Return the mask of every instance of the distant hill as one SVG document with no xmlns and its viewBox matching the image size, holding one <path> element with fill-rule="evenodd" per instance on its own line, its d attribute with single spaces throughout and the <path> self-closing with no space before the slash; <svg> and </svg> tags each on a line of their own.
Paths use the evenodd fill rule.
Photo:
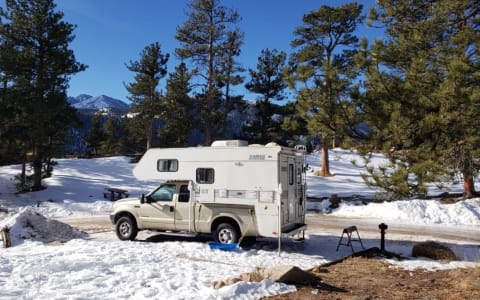
<svg viewBox="0 0 480 300">
<path fill-rule="evenodd" d="M 103 109 L 109 109 L 121 111 L 127 111 L 130 107 L 128 104 L 118 99 L 113 98 L 103 95 L 98 96 L 94 97 L 86 94 L 82 94 L 76 97 L 68 97 L 68 102 L 74 107 L 80 110 L 90 110 L 97 111 Z"/>
</svg>

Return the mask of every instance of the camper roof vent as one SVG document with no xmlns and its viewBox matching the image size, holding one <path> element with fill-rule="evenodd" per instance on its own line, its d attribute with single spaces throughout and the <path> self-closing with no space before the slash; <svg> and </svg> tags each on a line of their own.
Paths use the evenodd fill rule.
<svg viewBox="0 0 480 300">
<path fill-rule="evenodd" d="M 280 146 L 275 142 L 270 142 L 266 144 L 265 147 L 273 147 Z"/>
<path fill-rule="evenodd" d="M 215 141 L 210 145 L 213 147 L 239 147 L 248 146 L 248 142 L 243 140 L 217 140 L 219 141 Z"/>
</svg>

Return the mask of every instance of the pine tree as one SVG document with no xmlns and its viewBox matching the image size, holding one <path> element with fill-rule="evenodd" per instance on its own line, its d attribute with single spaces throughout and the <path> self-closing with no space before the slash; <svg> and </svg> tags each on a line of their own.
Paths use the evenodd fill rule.
<svg viewBox="0 0 480 300">
<path fill-rule="evenodd" d="M 380 9 L 370 11 L 371 22 L 377 22 L 386 26 L 386 40 L 377 40 L 369 50 L 370 54 L 366 60 L 367 70 L 366 92 L 363 101 L 363 108 L 367 112 L 369 125 L 373 128 L 377 139 L 391 159 L 391 164 L 383 174 L 376 174 L 372 172 L 375 183 L 400 195 L 427 194 L 427 183 L 460 172 L 463 176 L 465 197 L 475 195 L 473 177 L 480 168 L 475 158 L 479 155 L 480 138 L 478 134 L 480 123 L 478 119 L 480 98 L 479 74 L 480 9 L 477 1 L 459 1 L 455 0 L 437 1 L 403 1 L 386 0 L 378 2 Z"/>
<path fill-rule="evenodd" d="M 164 77 L 167 73 L 166 64 L 169 58 L 168 54 L 162 54 L 160 44 L 157 42 L 149 45 L 144 48 L 141 53 L 141 57 L 139 61 L 131 61 L 127 66 L 128 70 L 136 73 L 134 82 L 126 85 L 126 88 L 130 94 L 129 98 L 132 102 L 132 112 L 136 114 L 136 118 L 140 126 L 143 128 L 146 139 L 146 149 L 152 148 L 153 143 L 155 119 L 161 114 L 161 93 L 157 90 L 160 79 Z"/>
<path fill-rule="evenodd" d="M 63 21 L 63 13 L 55 11 L 55 5 L 53 0 L 7 0 L 4 8 L 0 9 L 1 26 L 0 39 L 3 54 L 9 57 L 3 61 L 1 72 L 4 82 L 8 84 L 9 96 L 4 99 L 10 109 L 10 114 L 6 117 L 10 119 L 10 123 L 21 128 L 19 151 L 25 153 L 30 150 L 32 154 L 33 178 L 32 190 L 38 190 L 43 188 L 41 183 L 43 164 L 49 161 L 66 138 L 65 132 L 75 119 L 75 110 L 71 108 L 66 100 L 66 89 L 71 75 L 84 70 L 86 66 L 77 62 L 73 52 L 68 46 L 74 39 L 73 33 L 75 26 Z"/>
<path fill-rule="evenodd" d="M 170 74 L 169 78 L 167 81 L 167 89 L 162 106 L 162 110 L 161 119 L 166 123 L 163 127 L 159 129 L 159 136 L 161 141 L 161 145 L 167 147 L 177 147 L 186 146 L 188 143 L 188 137 L 193 127 L 194 122 L 191 113 L 193 106 L 193 102 L 189 95 L 191 88 L 190 82 L 192 75 L 187 69 L 185 63 L 180 63 L 180 65 L 175 68 L 175 72 Z"/>
<path fill-rule="evenodd" d="M 285 97 L 284 90 L 288 87 L 283 78 L 283 69 L 285 65 L 286 57 L 286 53 L 275 49 L 271 50 L 267 48 L 262 50 L 259 58 L 258 56 L 257 70 L 249 69 L 250 81 L 244 86 L 251 92 L 260 94 L 261 98 L 257 99 L 256 106 L 259 117 L 259 121 L 254 123 L 247 129 L 252 135 L 251 140 L 256 143 L 267 143 L 273 141 L 279 142 L 280 138 L 281 120 L 273 120 L 273 115 L 278 113 L 276 105 L 272 105 L 271 100 L 282 101 Z"/>
<path fill-rule="evenodd" d="M 146 142 L 146 138 L 144 137 L 143 130 L 140 126 L 137 125 L 137 118 L 130 116 L 132 115 L 127 114 L 121 118 L 119 129 L 120 135 L 118 143 L 119 151 L 120 153 L 129 155 L 134 154 L 136 155 L 142 153 L 144 150 L 144 146 Z"/>
<path fill-rule="evenodd" d="M 103 125 L 103 133 L 104 139 L 100 143 L 100 149 L 102 154 L 107 155 L 119 155 L 118 138 L 118 133 L 119 129 L 118 122 L 117 118 L 113 116 L 109 116 Z"/>
<path fill-rule="evenodd" d="M 214 125 L 223 122 L 225 117 L 221 110 L 221 90 L 219 84 L 228 88 L 234 83 L 234 62 L 233 57 L 239 55 L 239 49 L 243 36 L 237 28 L 229 29 L 241 20 L 237 10 L 229 9 L 221 5 L 219 0 L 192 0 L 189 5 L 191 11 L 183 25 L 177 28 L 176 39 L 181 43 L 181 47 L 175 50 L 176 55 L 183 60 L 191 60 L 197 68 L 193 71 L 204 81 L 201 93 L 197 95 L 201 103 L 200 112 L 204 133 L 205 144 L 209 145 L 212 141 L 214 133 Z"/>
<path fill-rule="evenodd" d="M 92 118 L 92 125 L 87 136 L 84 138 L 87 148 L 87 155 L 98 155 L 99 149 L 102 141 L 105 140 L 105 135 L 103 131 L 103 112 L 97 112 Z"/>
<path fill-rule="evenodd" d="M 354 34 L 358 23 L 362 22 L 362 5 L 353 2 L 336 8 L 324 5 L 317 10 L 303 16 L 303 24 L 294 31 L 296 37 L 291 44 L 297 51 L 293 54 L 289 63 L 287 80 L 290 86 L 297 91 L 297 97 L 298 109 L 307 122 L 307 128 L 312 136 L 321 136 L 322 142 L 322 176 L 330 176 L 328 156 L 329 142 L 338 135 L 343 134 L 348 127 L 353 127 L 354 123 L 350 114 L 354 109 L 350 106 L 354 105 L 350 98 L 349 92 L 353 89 L 352 84 L 357 75 L 354 62 L 355 55 L 359 46 L 359 40 Z"/>
<path fill-rule="evenodd" d="M 234 30 L 229 32 L 228 31 L 226 40 L 224 44 L 223 51 L 222 63 L 219 64 L 220 69 L 219 72 L 219 80 L 218 85 L 220 88 L 224 87 L 225 91 L 225 98 L 227 103 L 225 105 L 227 113 L 231 109 L 231 105 L 230 101 L 232 97 L 231 92 L 231 87 L 243 83 L 244 77 L 238 74 L 246 71 L 234 58 L 240 55 L 240 49 L 243 43 L 244 39 L 244 33 L 237 29 Z"/>
</svg>

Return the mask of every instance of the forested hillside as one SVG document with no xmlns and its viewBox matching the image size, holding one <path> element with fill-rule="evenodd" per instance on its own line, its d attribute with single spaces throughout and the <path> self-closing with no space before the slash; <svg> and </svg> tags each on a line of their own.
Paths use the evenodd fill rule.
<svg viewBox="0 0 480 300">
<path fill-rule="evenodd" d="M 467 198 L 476 194 L 473 182 L 480 168 L 480 118 L 480 8 L 477 0 L 412 1 L 404 0 L 380 0 L 367 7 L 356 1 L 335 6 L 319 3 L 318 9 L 306 12 L 291 31 L 295 34 L 290 44 L 264 48 L 258 55 L 257 66 L 242 65 L 238 58 L 249 34 L 240 27 L 242 17 L 234 7 L 227 7 L 219 0 L 191 0 L 185 8 L 186 19 L 175 26 L 177 47 L 168 54 L 162 47 L 161 41 L 139 46 L 138 56 L 120 62 L 134 75 L 117 88 L 128 90 L 131 105 L 122 112 L 104 108 L 86 113 L 67 100 L 69 79 L 88 68 L 88 62 L 78 62 L 71 47 L 76 26 L 65 21 L 63 12 L 58 10 L 53 0 L 8 0 L 0 10 L 0 152 L 0 163 L 22 163 L 24 167 L 18 178 L 22 190 L 42 190 L 42 178 L 49 175 L 54 166 L 52 159 L 66 154 L 89 155 L 108 155 L 140 153 L 151 147 L 176 147 L 208 144 L 217 139 L 245 139 L 252 143 L 276 142 L 287 147 L 300 143 L 322 149 L 322 169 L 317 175 L 330 176 L 328 151 L 332 146 L 355 147 L 367 156 L 372 151 L 382 151 L 391 161 L 379 170 L 371 170 L 366 181 L 401 197 L 426 194 L 427 183 L 462 179 Z M 370 40 L 358 35 L 358 27 L 364 24 L 383 31 L 383 37 Z M 248 99 L 235 93 L 233 87 L 242 85 L 258 98 Z M 172 57 L 181 62 L 171 66 Z M 277 49 L 289 47 L 288 53 Z"/>
</svg>

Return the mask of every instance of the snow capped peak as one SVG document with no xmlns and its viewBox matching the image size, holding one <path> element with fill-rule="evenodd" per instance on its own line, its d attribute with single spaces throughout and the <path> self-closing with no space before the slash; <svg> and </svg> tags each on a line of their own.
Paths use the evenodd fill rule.
<svg viewBox="0 0 480 300">
<path fill-rule="evenodd" d="M 87 94 L 81 94 L 76 97 L 74 98 L 77 99 L 80 101 L 88 100 L 88 99 L 92 98 L 92 96 Z"/>
<path fill-rule="evenodd" d="M 105 95 L 95 96 L 95 97 L 85 94 L 81 94 L 76 97 L 69 97 L 68 100 L 72 106 L 78 109 L 88 109 L 99 110 L 107 108 L 111 108 L 115 109 L 126 110 L 129 108 L 129 105 L 122 101 Z"/>
</svg>

